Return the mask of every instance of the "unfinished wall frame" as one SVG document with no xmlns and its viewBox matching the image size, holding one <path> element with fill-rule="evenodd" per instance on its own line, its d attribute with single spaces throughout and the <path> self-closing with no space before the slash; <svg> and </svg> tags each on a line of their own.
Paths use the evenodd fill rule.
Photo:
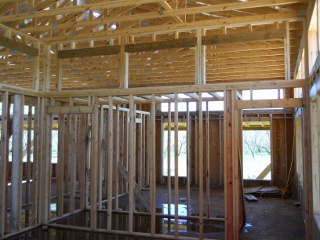
<svg viewBox="0 0 320 240">
<path fill-rule="evenodd" d="M 199 234 L 203 236 L 205 222 L 216 221 L 226 224 L 227 239 L 237 238 L 243 219 L 243 207 L 241 203 L 240 169 L 241 131 L 241 109 L 262 106 L 261 102 L 240 100 L 237 93 L 239 89 L 249 89 L 247 84 L 235 84 L 232 90 L 226 90 L 224 85 L 198 85 L 195 93 L 193 88 L 178 89 L 184 90 L 172 92 L 172 88 L 158 88 L 157 96 L 153 93 L 146 99 L 147 92 L 153 90 L 143 88 L 133 89 L 109 90 L 102 95 L 100 90 L 87 92 L 56 92 L 40 93 L 41 97 L 34 98 L 35 113 L 33 117 L 35 133 L 34 146 L 36 153 L 35 162 L 38 166 L 39 178 L 37 198 L 32 201 L 43 201 L 39 209 L 35 209 L 38 220 L 33 224 L 41 223 L 53 228 L 60 228 L 74 230 L 93 231 L 134 236 L 163 237 L 158 219 L 169 218 L 176 220 L 187 219 L 189 224 L 193 221 L 199 222 Z M 192 126 L 191 121 L 196 125 L 188 137 L 188 160 L 191 152 L 191 133 L 196 132 L 198 168 L 199 198 L 206 201 L 199 201 L 199 214 L 191 217 L 190 211 L 186 217 L 180 216 L 177 211 L 166 214 L 157 211 L 156 170 L 156 113 L 156 104 L 165 102 L 158 96 L 172 94 L 173 98 L 166 101 L 174 103 L 173 121 L 176 133 L 179 119 L 178 104 L 181 100 L 178 96 L 182 92 L 194 97 L 184 101 L 193 101 L 198 103 L 196 121 L 187 106 L 186 119 L 189 130 Z M 224 133 L 216 136 L 224 135 L 225 149 L 223 165 L 225 169 L 224 183 L 233 183 L 225 185 L 225 193 L 230 201 L 226 201 L 225 219 L 210 216 L 207 210 L 210 199 L 210 190 L 202 188 L 207 184 L 206 175 L 210 167 L 206 161 L 208 157 L 206 140 L 212 137 L 203 131 L 211 129 L 210 123 L 213 119 L 206 109 L 203 113 L 202 102 L 217 99 L 202 97 L 210 88 L 210 92 L 225 91 Z M 51 174 L 53 166 L 50 162 L 50 152 L 52 128 L 52 123 L 58 123 L 58 166 L 64 170 L 57 172 L 57 182 L 53 183 Z M 90 211 L 90 225 L 73 226 L 61 224 L 59 220 L 68 216 L 87 212 Z M 270 100 L 265 105 L 301 106 L 301 99 Z M 178 193 L 181 187 L 178 181 L 178 167 L 174 174 L 174 204 L 176 208 L 180 202 Z M 275 83 L 279 87 L 297 87 L 304 85 L 305 81 L 284 81 Z M 186 196 L 190 197 L 191 178 L 190 173 L 191 167 L 190 160 L 187 161 Z M 146 233 L 140 233 L 138 225 L 145 221 L 152 222 Z M 50 217 L 50 204 L 57 202 L 56 217 Z M 52 199 L 51 190 L 52 184 L 57 184 L 57 200 Z M 150 112 L 137 109 L 142 103 L 149 107 Z M 119 200 L 127 196 L 127 209 Z M 270 84 L 265 83 L 254 88 L 270 88 Z M 176 223 L 174 237 L 181 238 Z M 5 105 L 7 93 L 2 91 L 2 100 Z M 3 109 L 1 122 L 4 124 L 6 113 Z M 218 126 L 221 119 L 219 115 L 215 120 Z M 177 164 L 177 149 L 175 149 L 175 164 Z M 114 219 L 122 219 L 122 221 L 115 223 Z M 171 184 L 166 191 L 171 192 Z M 142 204 L 137 206 L 136 199 Z M 108 217 L 102 219 L 103 214 Z"/>
</svg>

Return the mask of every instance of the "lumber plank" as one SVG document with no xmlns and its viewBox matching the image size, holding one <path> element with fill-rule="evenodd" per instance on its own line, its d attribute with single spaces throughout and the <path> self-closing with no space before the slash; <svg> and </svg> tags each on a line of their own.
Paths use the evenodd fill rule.
<svg viewBox="0 0 320 240">
<path fill-rule="evenodd" d="M 304 105 L 304 100 L 300 98 L 289 98 L 288 99 L 284 99 L 264 100 L 240 100 L 236 101 L 236 109 L 257 108 L 278 108 L 287 107 L 285 108 L 292 107 L 303 107 Z"/>
<path fill-rule="evenodd" d="M 115 45 L 113 46 L 93 47 L 87 48 L 75 49 L 63 50 L 59 50 L 58 53 L 58 58 L 61 59 L 73 58 L 84 57 L 90 57 L 97 56 L 108 55 L 119 54 L 120 52 L 120 47 L 119 45 Z"/>
<path fill-rule="evenodd" d="M 10 215 L 11 231 L 16 232 L 21 230 L 21 221 L 22 187 L 22 152 L 23 120 L 23 112 L 24 96 L 16 94 L 14 96 L 14 113 L 12 135 L 12 158 L 11 181 L 11 199 L 12 199 Z"/>
<path fill-rule="evenodd" d="M 28 55 L 32 57 L 40 56 L 39 55 L 39 51 L 38 49 L 28 45 L 14 40 L 4 36 L 0 36 L 0 46 L 3 46 Z"/>
<path fill-rule="evenodd" d="M 246 200 L 250 202 L 255 202 L 259 200 L 254 196 L 252 194 L 246 193 L 248 194 L 244 194 Z"/>
<path fill-rule="evenodd" d="M 94 110 L 94 106 L 48 106 L 47 109 L 47 114 L 86 114 L 93 113 Z"/>
<path fill-rule="evenodd" d="M 0 151 L 0 168 L 3 173 L 0 177 L 1 181 L 0 182 L 0 193 L 1 191 L 0 200 L 0 238 L 5 235 L 4 234 L 6 229 L 7 224 L 5 224 L 7 217 L 7 197 L 5 193 L 6 193 L 7 176 L 7 148 L 6 146 L 9 140 L 8 133 L 7 135 L 8 117 L 8 109 L 9 101 L 8 96 L 9 96 L 8 92 L 3 92 L 2 95 L 2 100 L 1 127 L 1 132 Z"/>
<path fill-rule="evenodd" d="M 196 38 L 182 38 L 178 39 L 175 39 L 166 41 L 146 42 L 130 44 L 126 44 L 125 47 L 125 51 L 129 53 L 139 52 L 146 51 L 152 51 L 168 49 L 177 48 L 183 48 L 194 47 L 196 44 Z"/>
</svg>

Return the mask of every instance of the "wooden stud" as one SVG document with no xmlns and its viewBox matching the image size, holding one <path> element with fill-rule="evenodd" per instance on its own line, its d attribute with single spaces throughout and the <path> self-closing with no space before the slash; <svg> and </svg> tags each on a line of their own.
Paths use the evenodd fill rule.
<svg viewBox="0 0 320 240">
<path fill-rule="evenodd" d="M 119 57 L 119 87 L 122 88 L 128 88 L 129 74 L 129 55 L 125 50 L 125 45 L 127 40 L 126 37 L 122 37 L 121 39 L 121 43 Z"/>
<path fill-rule="evenodd" d="M 130 116 L 129 135 L 129 232 L 132 233 L 133 231 L 133 213 L 135 210 L 135 196 L 134 191 L 135 173 L 134 169 L 135 159 L 135 148 L 134 150 L 135 142 L 135 137 L 134 133 L 135 123 L 135 106 L 134 99 L 133 95 L 130 95 L 130 100 L 129 104 L 130 112 L 129 111 Z"/>
<path fill-rule="evenodd" d="M 8 112 L 9 100 L 9 96 L 8 92 L 3 92 L 2 95 L 2 102 L 1 125 L 1 135 L 0 150 L 1 148 L 0 155 L 0 169 L 2 169 L 3 173 L 2 175 L 1 173 L 0 190 L 1 193 L 0 198 L 0 237 L 4 236 L 5 232 L 6 232 L 7 222 L 7 182 L 8 181 L 7 176 L 7 149 L 7 144 L 9 140 L 8 134 Z"/>
<path fill-rule="evenodd" d="M 222 135 L 223 127 L 222 129 L 223 125 L 222 122 L 223 120 L 221 115 L 219 115 L 219 186 L 221 187 L 223 182 L 222 177 L 223 179 L 223 172 L 222 161 L 223 163 L 222 154 L 223 148 Z"/>
<path fill-rule="evenodd" d="M 228 240 L 234 239 L 233 218 L 233 182 L 232 175 L 233 171 L 232 160 L 232 110 L 233 112 L 232 103 L 232 91 L 229 90 L 224 93 L 225 98 L 224 117 L 224 152 L 225 156 L 224 165 L 224 184 L 225 188 L 224 192 L 225 198 L 225 220 L 226 218 L 225 226 L 225 233 L 226 231 L 225 238 Z"/>
<path fill-rule="evenodd" d="M 78 177 L 80 196 L 80 209 L 84 209 L 86 205 L 86 156 L 85 158 L 86 151 L 86 147 L 87 129 L 86 120 L 87 116 L 85 114 L 81 114 L 79 117 L 79 128 L 80 130 L 78 134 L 78 151 L 77 155 L 78 165 Z"/>
<path fill-rule="evenodd" d="M 198 168 L 199 174 L 199 229 L 200 239 L 204 238 L 203 237 L 203 210 L 204 212 L 203 203 L 204 196 L 203 191 L 203 179 L 204 181 L 203 172 L 203 168 L 204 170 L 203 163 L 203 144 L 204 140 L 203 135 L 203 121 L 202 100 L 202 93 L 200 92 L 197 94 L 199 95 L 198 108 L 199 117 L 198 128 L 199 129 L 198 134 L 198 146 L 199 144 L 198 151 L 198 160 L 199 164 Z"/>
<path fill-rule="evenodd" d="M 61 91 L 62 87 L 63 70 L 63 66 L 62 61 L 59 57 L 59 50 L 60 52 L 63 48 L 63 44 L 58 44 L 58 53 L 56 55 L 56 82 L 55 86 L 57 91 Z"/>
<path fill-rule="evenodd" d="M 210 175 L 210 138 L 209 134 L 210 130 L 209 128 L 210 124 L 209 108 L 208 101 L 206 101 L 206 137 L 206 157 L 205 155 L 206 161 L 206 175 L 205 173 L 206 179 L 206 202 L 207 212 L 206 217 L 209 218 L 210 216 Z"/>
<path fill-rule="evenodd" d="M 194 136 L 194 142 L 195 140 L 194 149 L 194 173 L 195 185 L 199 185 L 199 167 L 199 154 L 197 154 L 199 151 L 199 137 L 198 139 L 199 133 L 199 128 L 197 126 L 199 125 L 198 121 L 199 122 L 198 118 L 195 114 Z"/>
<path fill-rule="evenodd" d="M 37 91 L 39 90 L 40 71 L 40 43 L 36 41 L 35 46 L 39 52 L 38 55 L 33 58 L 33 84 L 32 88 Z"/>
<path fill-rule="evenodd" d="M 170 217 L 171 213 L 171 140 L 171 103 L 168 103 L 168 128 L 167 147 L 167 180 L 168 196 L 168 200 L 167 198 L 168 204 L 168 214 Z M 171 220 L 168 220 L 168 231 L 172 230 L 171 229 Z"/>
<path fill-rule="evenodd" d="M 149 130 L 150 132 L 149 134 L 150 138 L 148 142 L 150 142 L 150 143 L 149 147 L 151 152 L 150 161 L 149 165 L 150 167 L 150 203 L 151 223 L 151 235 L 155 235 L 156 219 L 155 211 L 156 209 L 156 181 L 155 170 L 156 162 L 155 164 L 156 158 L 156 152 L 155 131 L 155 96 L 156 95 L 152 94 L 152 98 L 150 114 L 150 126 Z"/>
<path fill-rule="evenodd" d="M 99 152 L 98 154 L 99 148 L 98 143 L 99 117 L 99 113 L 98 98 L 93 96 L 92 103 L 94 106 L 94 113 L 93 113 L 91 122 L 92 122 L 91 149 L 90 174 L 90 203 L 91 207 L 90 212 L 90 217 L 91 229 L 97 229 L 97 186 L 98 184 L 96 176 L 98 175 L 98 170 Z"/>
<path fill-rule="evenodd" d="M 290 80 L 291 78 L 291 67 L 290 58 L 291 60 L 290 53 L 290 25 L 289 21 L 286 21 L 286 33 L 285 31 L 286 37 L 284 39 L 284 46 L 285 68 L 285 78 L 286 80 Z"/>
<path fill-rule="evenodd" d="M 43 82 L 42 91 L 47 92 L 50 90 L 50 75 L 51 57 L 51 45 L 47 44 L 45 45 L 44 46 L 44 57 L 43 55 L 44 60 L 43 65 Z"/>
<path fill-rule="evenodd" d="M 40 136 L 40 105 L 41 107 L 40 100 L 40 96 L 39 98 L 38 96 L 37 101 L 35 108 L 34 119 L 34 151 L 33 166 L 33 170 L 32 177 L 33 175 L 32 188 L 32 225 L 35 225 L 39 223 L 38 198 L 39 198 L 39 181 L 40 173 L 39 175 L 40 165 L 40 145 L 41 141 Z"/>
<path fill-rule="evenodd" d="M 64 207 L 64 179 L 63 181 L 64 175 L 64 160 L 65 162 L 64 155 L 64 149 L 65 121 L 65 115 L 61 114 L 58 117 L 58 149 L 57 176 L 57 198 L 58 196 L 57 205 L 57 216 L 62 216 L 64 212 L 63 205 Z"/>
<path fill-rule="evenodd" d="M 12 158 L 11 181 L 11 208 L 10 215 L 11 231 L 14 232 L 20 231 L 21 227 L 21 221 L 22 187 L 22 170 L 23 166 L 22 159 L 22 152 L 23 130 L 23 116 L 24 96 L 16 94 L 14 96 L 14 110 L 13 114 L 14 114 L 12 130 Z"/>
<path fill-rule="evenodd" d="M 68 124 L 69 124 L 68 128 L 69 136 L 70 142 L 69 140 L 69 145 L 68 150 L 69 148 L 68 155 L 68 159 L 70 168 L 69 169 L 69 175 L 70 173 L 69 180 L 70 184 L 69 185 L 70 199 L 69 212 L 73 213 L 75 209 L 76 179 L 76 169 L 77 165 L 76 152 L 76 147 L 77 121 L 77 115 L 75 114 L 68 114 L 69 118 Z M 72 97 L 70 100 L 69 106 L 72 107 L 74 104 Z"/>
<path fill-rule="evenodd" d="M 28 125 L 27 134 L 27 148 L 26 146 L 27 153 L 26 174 L 26 178 L 25 197 L 25 204 L 28 205 L 29 205 L 29 196 L 31 195 L 30 192 L 31 172 L 31 150 L 33 143 L 33 142 L 31 139 L 32 119 L 32 106 L 28 106 L 28 110 L 27 127 Z M 25 227 L 28 227 L 29 225 L 29 210 L 28 208 L 25 212 Z"/>
<path fill-rule="evenodd" d="M 174 151 L 175 155 L 174 156 L 174 164 L 175 168 L 174 175 L 174 204 L 175 208 L 174 217 L 175 215 L 174 234 L 175 238 L 178 238 L 179 234 L 178 227 L 179 213 L 178 209 L 179 205 L 178 206 L 179 196 L 179 166 L 178 141 L 178 133 L 179 135 L 178 128 L 178 101 L 178 93 L 175 93 L 174 102 Z M 172 206 L 168 206 L 169 208 Z"/>
<path fill-rule="evenodd" d="M 109 160 L 104 156 L 108 155 L 103 151 L 99 153 L 98 174 L 98 209 L 101 210 L 102 206 L 103 194 L 104 196 L 108 187 L 107 181 L 105 178 L 105 188 L 103 188 L 103 178 L 108 175 L 107 170 L 107 163 L 104 162 Z M 100 109 L 99 128 L 99 146 L 101 146 L 105 136 L 104 135 L 106 131 L 105 130 L 105 108 L 101 107 Z M 107 149 L 104 150 L 107 151 Z"/>
<path fill-rule="evenodd" d="M 142 154 L 143 152 L 142 157 L 142 179 L 141 186 L 144 187 L 145 187 L 146 183 L 145 179 L 146 171 L 146 117 L 144 114 L 142 117 Z"/>
<path fill-rule="evenodd" d="M 113 177 L 113 127 L 113 100 L 112 96 L 109 96 L 108 99 L 109 104 L 108 113 L 108 168 L 108 172 L 106 184 L 108 184 L 108 194 L 107 192 L 108 200 L 108 205 L 107 224 L 107 230 L 111 230 L 112 228 L 112 191 L 113 183 L 112 185 Z"/>
<path fill-rule="evenodd" d="M 192 148 L 191 139 L 191 123 L 190 110 L 189 103 L 187 103 L 187 145 L 187 175 L 186 184 L 187 200 L 186 198 L 187 204 L 187 217 L 189 217 L 191 216 L 190 209 L 191 208 L 190 201 L 190 194 L 191 176 L 191 152 Z M 188 220 L 188 222 L 187 230 L 191 230 L 189 228 L 190 226 L 190 222 Z"/>
<path fill-rule="evenodd" d="M 115 138 L 116 136 L 115 143 L 115 164 L 114 169 L 116 169 L 113 174 L 114 174 L 114 178 L 115 180 L 113 184 L 115 187 L 115 194 L 114 192 L 115 198 L 115 210 L 118 210 L 119 208 L 119 176 L 118 171 L 120 156 L 120 116 L 119 105 L 117 105 L 116 110 L 115 118 L 116 122 L 115 131 Z"/>
<path fill-rule="evenodd" d="M 136 145 L 137 154 L 137 158 L 136 162 L 137 166 L 137 181 L 139 186 L 142 186 L 142 176 L 143 178 L 142 171 L 142 115 L 141 112 L 138 116 L 138 117 L 136 120 L 137 125 L 135 126 L 137 127 L 136 131 L 137 137 L 136 136 L 137 141 Z"/>
</svg>

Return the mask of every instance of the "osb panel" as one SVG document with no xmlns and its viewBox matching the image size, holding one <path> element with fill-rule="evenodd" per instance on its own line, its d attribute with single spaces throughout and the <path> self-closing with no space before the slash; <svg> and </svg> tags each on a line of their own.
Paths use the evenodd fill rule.
<svg viewBox="0 0 320 240">
<path fill-rule="evenodd" d="M 272 119 L 272 126 L 271 130 L 272 142 L 272 178 L 273 184 L 279 187 L 285 187 L 287 183 L 287 178 L 292 158 L 293 124 L 292 119 L 288 120 L 282 119 Z M 294 169 L 290 170 L 293 171 Z"/>
<path fill-rule="evenodd" d="M 223 131 L 223 128 L 219 129 L 219 119 L 215 118 L 210 118 L 208 131 L 205 119 L 203 121 L 203 157 L 203 167 L 204 165 L 203 173 L 203 177 L 204 185 L 206 185 L 206 177 L 208 173 L 210 183 L 210 187 L 220 186 L 220 178 L 223 183 L 223 135 L 221 135 L 221 147 L 220 142 L 219 131 Z M 192 118 L 191 133 L 191 147 L 192 145 L 191 154 L 191 184 L 195 185 L 199 184 L 195 177 L 199 176 L 198 167 L 199 165 L 197 161 L 198 159 L 198 151 L 197 147 L 199 144 L 197 141 L 198 137 L 196 134 L 195 128 L 198 128 L 198 121 L 196 122 Z M 207 142 L 207 133 L 209 133 L 209 142 Z M 209 153 L 207 158 L 207 150 L 209 147 Z M 209 169 L 207 166 L 208 159 L 209 161 Z"/>
<path fill-rule="evenodd" d="M 156 182 L 159 183 L 161 182 L 162 174 L 162 136 L 162 121 L 160 120 L 156 120 Z"/>
<path fill-rule="evenodd" d="M 209 174 L 210 180 L 210 184 L 213 186 L 219 186 L 220 182 L 220 176 L 223 172 L 223 165 L 222 167 L 223 159 L 222 153 L 223 149 L 223 146 L 222 135 L 220 140 L 219 131 L 220 131 L 219 126 L 219 119 L 212 119 L 214 120 L 210 120 L 209 129 L 209 150 L 210 170 Z M 204 141 L 204 144 L 206 144 L 206 141 Z M 220 143 L 221 140 L 221 145 Z"/>
</svg>

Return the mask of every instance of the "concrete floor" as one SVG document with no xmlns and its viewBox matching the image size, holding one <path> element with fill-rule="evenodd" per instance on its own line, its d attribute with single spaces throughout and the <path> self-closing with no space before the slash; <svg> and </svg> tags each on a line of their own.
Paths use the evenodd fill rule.
<svg viewBox="0 0 320 240">
<path fill-rule="evenodd" d="M 284 239 L 296 240 L 305 239 L 305 232 L 303 219 L 300 209 L 294 204 L 297 200 L 288 198 L 284 199 L 277 197 L 269 197 L 265 195 L 257 200 L 257 202 L 245 202 L 246 216 L 246 225 L 242 230 L 240 236 L 240 240 L 265 240 L 286 240 Z M 204 216 L 208 215 L 211 217 L 224 217 L 224 199 L 223 188 L 210 189 L 210 204 L 209 209 L 206 204 L 206 195 L 204 190 Z M 205 237 L 213 239 L 224 239 L 224 223 L 218 222 L 204 227 Z M 157 196 L 156 207 L 158 212 L 162 211 L 164 214 L 168 206 L 164 205 L 168 202 L 168 191 L 166 186 L 161 185 L 157 187 Z M 199 193 L 197 187 L 191 187 L 190 192 L 190 209 L 191 215 L 198 215 L 199 209 Z M 32 239 L 50 239 L 59 240 L 54 236 L 59 236 L 55 230 L 45 231 L 39 229 L 36 234 L 32 234 Z M 178 201 L 182 208 L 182 214 L 185 214 L 186 196 L 186 189 L 183 187 L 179 187 L 179 194 Z M 157 233 L 171 235 L 174 228 L 173 223 L 170 230 L 165 223 Z M 25 234 L 11 239 L 30 239 L 30 235 Z M 174 204 L 174 189 L 172 186 L 171 193 L 171 204 Z M 189 233 L 196 234 L 197 230 L 194 226 Z M 127 200 L 124 197 L 121 201 L 124 206 Z M 70 235 L 75 239 L 82 239 L 83 235 L 79 238 L 74 238 L 77 235 Z M 184 231 L 185 227 L 181 225 L 180 231 Z M 68 224 L 69 220 L 64 223 Z M 188 235 L 186 232 L 182 234 Z M 92 239 L 90 237 L 84 239 Z M 180 224 L 185 225 L 185 223 Z"/>
<path fill-rule="evenodd" d="M 265 197 L 259 198 L 257 202 L 245 202 L 246 210 L 246 225 L 242 231 L 239 239 L 246 240 L 254 240 L 258 239 L 263 240 L 263 239 L 274 240 L 305 240 L 305 227 L 301 211 L 294 203 L 297 201 L 291 198 L 285 199 L 278 197 Z"/>
</svg>

